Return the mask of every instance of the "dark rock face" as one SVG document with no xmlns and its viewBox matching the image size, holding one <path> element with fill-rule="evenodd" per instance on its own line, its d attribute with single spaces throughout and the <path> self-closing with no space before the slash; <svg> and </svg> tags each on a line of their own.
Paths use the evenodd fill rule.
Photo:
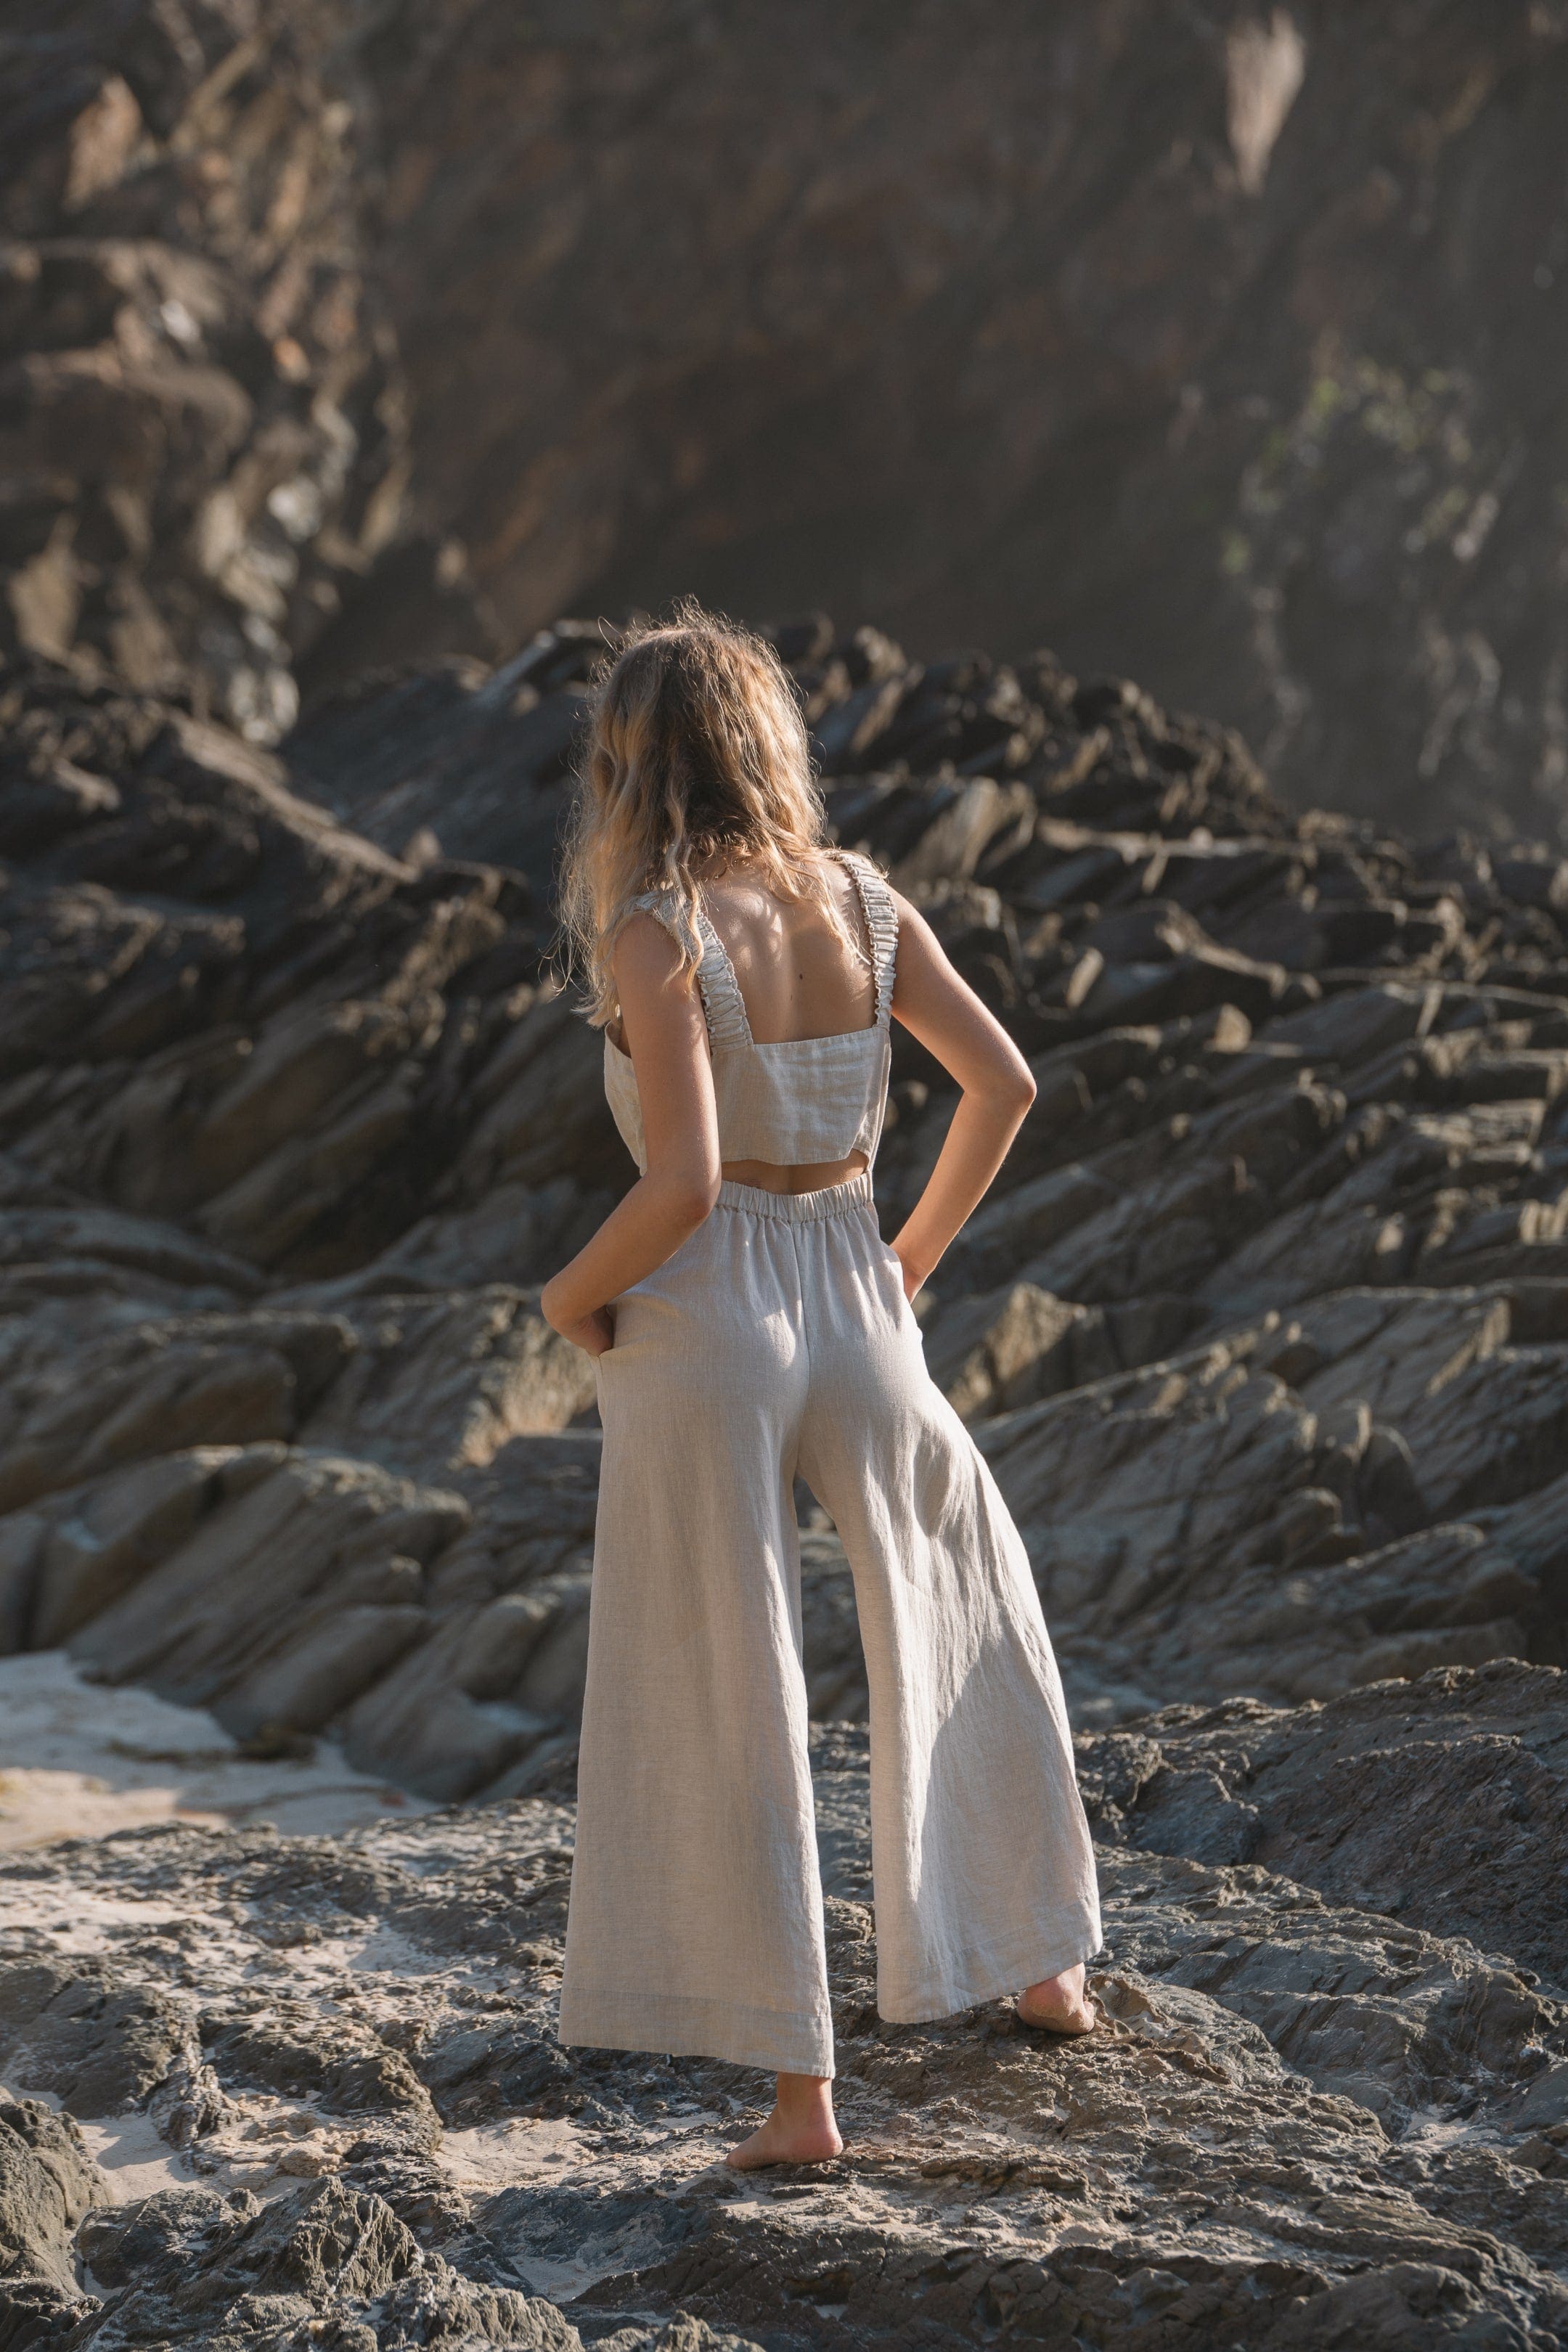
<svg viewBox="0 0 1568 2352">
<path fill-rule="evenodd" d="M 393 331 L 364 273 L 354 109 L 342 93 L 338 17 L 331 6 L 216 0 L 188 6 L 81 5 L 11 12 L 1 43 L 0 138 L 8 160 L 0 215 L 0 435 L 9 486 L 0 531 L 0 642 L 103 667 L 136 689 L 180 689 L 254 740 L 269 741 L 289 726 L 299 705 L 296 668 L 335 635 L 353 662 L 353 602 L 382 553 L 399 544 L 382 588 L 389 617 L 382 654 L 449 643 L 447 611 L 461 612 L 460 640 L 483 645 L 485 631 L 462 591 L 463 562 L 422 539 L 408 509 L 406 397 Z M 395 602 L 412 633 L 400 648 L 389 609 Z"/>
<path fill-rule="evenodd" d="M 369 55 L 385 173 L 381 236 L 436 495 L 514 629 L 569 603 L 618 608 L 689 586 L 753 614 L 816 600 L 889 624 L 924 649 L 975 638 L 1012 652 L 1045 638 L 1079 664 L 1126 663 L 1160 693 L 1241 724 L 1291 795 L 1426 824 L 1513 818 L 1539 832 L 1562 824 L 1562 377 L 1568 356 L 1568 245 L 1559 184 L 1568 31 L 1562 9 L 1510 5 L 1158 6 L 808 7 L 784 49 L 769 10 L 696 8 L 637 33 L 613 6 L 521 18 L 497 3 L 384 16 Z"/>
<path fill-rule="evenodd" d="M 286 727 L 292 706 L 377 662 L 514 643 L 565 606 L 616 611 L 689 588 L 753 614 L 816 602 L 888 622 L 919 646 L 1054 643 L 1078 666 L 1126 663 L 1160 694 L 1242 726 L 1295 805 L 1344 805 L 1435 833 L 1455 824 L 1562 837 L 1565 818 L 1561 382 L 1568 361 L 1568 244 L 1560 175 L 1568 28 L 1560 0 L 1408 0 L 1382 10 L 1236 0 L 1212 9 L 956 0 L 933 12 L 805 0 L 784 45 L 772 9 L 700 5 L 633 16 L 605 0 L 521 11 L 505 0 L 220 0 L 44 9 L 28 0 L 5 32 L 3 441 L 17 486 L 0 527 L 11 640 L 49 653 L 96 648 L 143 686 L 179 677 L 258 740 Z"/>
</svg>

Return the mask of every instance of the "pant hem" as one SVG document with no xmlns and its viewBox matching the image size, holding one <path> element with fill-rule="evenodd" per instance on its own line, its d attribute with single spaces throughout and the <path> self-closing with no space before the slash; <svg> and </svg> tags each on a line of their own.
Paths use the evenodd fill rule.
<svg viewBox="0 0 1568 2352">
<path fill-rule="evenodd" d="M 612 1992 L 578 1993 L 570 2004 L 564 2003 L 557 2037 L 563 2045 L 602 2047 L 675 2056 L 701 2056 L 771 2073 L 804 2074 L 831 2078 L 835 2073 L 830 2021 L 816 2022 L 800 2013 L 771 2011 L 753 2006 L 665 1997 L 638 1997 L 635 2002 Z"/>
<path fill-rule="evenodd" d="M 888 2023 L 928 2023 L 1020 1990 L 1090 1958 L 1102 1944 L 1101 1927 L 1097 1918 L 1084 1920 L 1068 1937 L 1037 1929 L 962 1952 L 945 1972 L 906 1991 L 878 1994 L 879 2013 Z"/>
</svg>

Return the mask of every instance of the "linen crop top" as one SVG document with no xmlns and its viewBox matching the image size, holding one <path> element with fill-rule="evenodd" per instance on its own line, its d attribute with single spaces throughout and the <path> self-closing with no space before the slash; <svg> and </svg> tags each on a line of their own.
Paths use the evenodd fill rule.
<svg viewBox="0 0 1568 2352">
<path fill-rule="evenodd" d="M 829 853 L 847 869 L 857 887 L 871 949 L 876 985 L 874 1021 L 860 1029 L 822 1036 L 760 1045 L 753 1040 L 742 992 L 730 958 L 704 909 L 697 908 L 698 980 L 710 1049 L 721 1161 L 757 1160 L 785 1166 L 837 1162 L 860 1150 L 873 1162 L 884 1118 L 890 1060 L 890 1027 L 898 937 L 897 906 L 879 869 L 858 854 L 833 848 Z M 641 1171 L 647 1168 L 643 1120 L 633 1062 L 605 1033 L 605 1088 L 616 1126 Z M 681 940 L 683 908 L 670 893 L 647 892 L 632 902 L 653 915 Z"/>
</svg>

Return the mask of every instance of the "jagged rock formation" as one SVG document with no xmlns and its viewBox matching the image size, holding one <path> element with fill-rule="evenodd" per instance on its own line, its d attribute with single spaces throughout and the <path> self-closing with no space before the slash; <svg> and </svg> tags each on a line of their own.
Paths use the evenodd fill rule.
<svg viewBox="0 0 1568 2352">
<path fill-rule="evenodd" d="M 702 2168 L 756 2089 L 726 2068 L 562 2052 L 552 2037 L 599 1447 L 590 1368 L 538 1318 L 535 1288 L 632 1175 L 602 1100 L 597 1046 L 553 974 L 547 877 L 596 629 L 563 623 L 499 668 L 456 659 L 340 695 L 272 751 L 149 689 L 33 656 L 0 675 L 0 850 L 9 872 L 0 992 L 0 1638 L 201 1706 L 260 1750 L 331 1734 L 359 1766 L 466 1809 L 332 1841 L 152 1832 L 40 1853 L 0 1874 L 9 1930 L 0 1970 L 0 2345 L 345 2347 L 806 2345 L 1247 2342 L 1281 2352 L 1568 2341 L 1560 2260 L 1568 2105 L 1562 1900 L 1568 1733 L 1568 864 L 1458 835 L 1421 845 L 1273 799 L 1237 737 L 1053 662 L 910 664 L 888 637 L 805 619 L 779 634 L 811 719 L 833 827 L 885 864 L 1030 1055 L 1040 1095 L 996 1189 L 931 1286 L 927 1359 L 986 1450 L 1028 1539 L 1075 1706 L 1108 1888 L 1107 2037 L 1092 2049 L 1040 2047 L 995 2011 L 925 2029 L 884 2028 L 871 2008 L 863 1684 L 850 1580 L 834 1531 L 802 1491 L 805 1637 L 851 2161 L 819 2182 L 739 2183 Z M 918 1191 L 952 1107 L 946 1078 L 900 1032 L 878 1192 L 889 1226 Z M 163 2156 L 166 2189 L 109 2210 L 89 2157 L 126 2115 Z"/>
<path fill-rule="evenodd" d="M 107 2193 L 107 2182 L 88 2151 L 71 2116 L 34 2099 L 0 2098 L 0 2339 L 18 2347 L 57 2336 L 72 2317 L 89 2307 L 76 2281 L 74 2240 L 79 2225 Z"/>
<path fill-rule="evenodd" d="M 68 1643 L 96 1670 L 216 1711 L 239 1736 L 340 1734 L 354 1761 L 444 1800 L 525 1787 L 569 1746 L 582 1664 L 597 1444 L 588 1365 L 538 1318 L 531 1293 L 629 1180 L 587 1033 L 552 974 L 547 874 L 595 630 L 563 625 L 494 673 L 457 663 L 339 698 L 275 756 L 151 697 L 37 664 L 9 673 L 0 847 L 14 856 L 4 1031 L 5 1399 L 0 1435 L 0 1624 L 13 1647 Z M 1232 736 L 1164 713 L 1119 680 L 1077 684 L 1052 663 L 909 665 L 888 638 L 805 622 L 782 640 L 811 712 L 833 824 L 912 892 L 1033 1059 L 1040 1097 L 995 1191 L 931 1286 L 927 1357 L 978 1435 L 1026 1534 L 1079 1710 L 1106 1722 L 1175 1699 L 1321 1697 L 1387 1676 L 1511 1655 L 1563 1663 L 1568 1616 L 1568 864 L 1452 839 L 1416 849 L 1342 819 L 1287 816 Z M 816 1712 L 849 1720 L 865 1707 L 846 1569 L 821 1518 L 807 1523 L 809 1661 Z M 900 1032 L 879 1187 L 889 1225 L 914 1197 L 951 1113 L 948 1083 Z"/>
<path fill-rule="evenodd" d="M 1457 823 L 1561 837 L 1568 821 L 1562 500 L 1568 236 L 1560 171 L 1568 40 L 1563 0 L 1407 0 L 1395 11 L 1258 0 L 1175 10 L 1157 0 L 949 0 L 931 11 L 799 0 L 788 45 L 758 3 L 635 12 L 604 0 L 524 10 L 498 0 L 135 0 L 58 8 L 22 0 L 5 26 L 0 433 L 17 488 L 0 520 L 10 635 L 33 648 L 97 647 L 148 686 L 179 670 L 259 740 L 284 725 L 294 697 L 425 649 L 493 653 L 567 607 L 618 611 L 689 588 L 755 614 L 825 597 L 842 614 L 885 619 L 924 650 L 974 638 L 1011 652 L 1047 639 L 1079 667 L 1124 661 L 1160 693 L 1238 723 L 1298 807 L 1327 802 L 1437 832 Z"/>
</svg>

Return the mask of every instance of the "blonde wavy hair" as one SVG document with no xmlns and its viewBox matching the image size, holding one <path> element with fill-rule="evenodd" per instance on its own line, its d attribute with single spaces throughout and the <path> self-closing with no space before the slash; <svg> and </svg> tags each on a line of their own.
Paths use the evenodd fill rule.
<svg viewBox="0 0 1568 2352">
<path fill-rule="evenodd" d="M 694 924 L 701 877 L 715 878 L 738 861 L 781 899 L 815 902 L 852 951 L 866 960 L 832 887 L 824 850 L 825 813 L 796 693 L 775 651 L 764 639 L 684 599 L 666 620 L 635 625 L 620 635 L 595 679 L 592 718 L 566 835 L 558 906 L 568 960 L 584 982 L 584 1017 L 596 1027 L 615 1020 L 618 1008 L 611 964 L 615 941 L 638 895 L 653 890 L 671 895 L 680 926 L 682 963 L 694 968 L 702 952 Z"/>
</svg>

